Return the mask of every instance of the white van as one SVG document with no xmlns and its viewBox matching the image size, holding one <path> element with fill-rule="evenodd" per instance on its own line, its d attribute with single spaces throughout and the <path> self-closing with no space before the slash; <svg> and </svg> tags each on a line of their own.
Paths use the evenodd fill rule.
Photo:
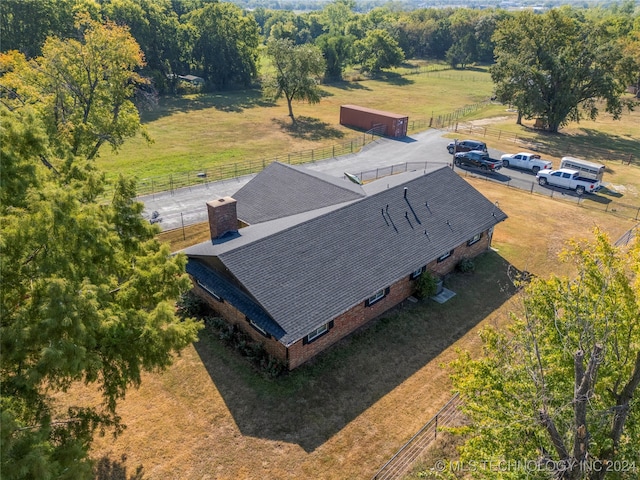
<svg viewBox="0 0 640 480">
<path fill-rule="evenodd" d="M 565 168 L 579 171 L 581 177 L 598 181 L 602 181 L 605 169 L 605 165 L 592 162 L 573 157 L 567 156 L 561 159 L 560 168 Z"/>
</svg>

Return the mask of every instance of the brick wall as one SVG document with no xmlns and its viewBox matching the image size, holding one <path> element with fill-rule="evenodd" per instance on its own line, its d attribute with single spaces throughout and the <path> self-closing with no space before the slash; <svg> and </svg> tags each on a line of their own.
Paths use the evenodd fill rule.
<svg viewBox="0 0 640 480">
<path fill-rule="evenodd" d="M 413 294 L 414 290 L 414 281 L 410 279 L 411 272 L 407 272 L 406 276 L 391 286 L 386 296 L 369 306 L 365 306 L 366 298 L 349 310 L 333 319 L 333 325 L 328 332 L 307 343 L 302 339 L 288 347 L 288 357 L 286 347 L 272 338 L 267 338 L 255 329 L 246 321 L 245 316 L 227 302 L 219 302 L 194 282 L 194 291 L 206 301 L 214 311 L 231 323 L 236 324 L 256 340 L 262 342 L 269 353 L 287 364 L 290 370 L 298 367 L 341 339 L 398 304 Z M 452 255 L 441 262 L 433 261 L 427 265 L 427 270 L 442 277 L 453 270 L 459 261 L 464 258 L 472 258 L 485 251 L 490 246 L 490 234 L 485 231 L 479 241 L 469 246 L 465 243 L 455 248 Z M 376 293 L 372 290 L 371 295 Z"/>
<path fill-rule="evenodd" d="M 226 301 L 220 302 L 214 298 L 205 290 L 200 287 L 192 277 L 193 288 L 195 293 L 204 300 L 215 313 L 226 320 L 228 323 L 237 325 L 241 329 L 252 337 L 252 339 L 262 343 L 267 351 L 273 356 L 286 363 L 286 347 L 272 337 L 267 338 L 262 333 L 258 331 L 246 320 L 246 316 Z"/>
</svg>

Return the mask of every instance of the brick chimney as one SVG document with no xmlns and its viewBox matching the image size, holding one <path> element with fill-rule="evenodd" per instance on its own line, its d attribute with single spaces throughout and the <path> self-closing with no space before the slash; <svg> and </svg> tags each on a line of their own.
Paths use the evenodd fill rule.
<svg viewBox="0 0 640 480">
<path fill-rule="evenodd" d="M 228 196 L 223 198 L 218 199 L 207 202 L 207 206 L 211 239 L 217 239 L 229 232 L 236 232 L 238 229 L 238 223 L 236 207 L 236 200 Z"/>
</svg>

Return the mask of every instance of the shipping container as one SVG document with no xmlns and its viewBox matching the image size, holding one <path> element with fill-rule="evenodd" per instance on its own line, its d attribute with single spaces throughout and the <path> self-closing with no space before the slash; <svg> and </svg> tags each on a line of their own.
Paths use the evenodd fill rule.
<svg viewBox="0 0 640 480">
<path fill-rule="evenodd" d="M 340 124 L 360 129 L 365 131 L 376 130 L 376 133 L 386 136 L 396 138 L 401 138 L 407 136 L 408 116 L 354 105 L 342 105 L 340 108 Z"/>
</svg>

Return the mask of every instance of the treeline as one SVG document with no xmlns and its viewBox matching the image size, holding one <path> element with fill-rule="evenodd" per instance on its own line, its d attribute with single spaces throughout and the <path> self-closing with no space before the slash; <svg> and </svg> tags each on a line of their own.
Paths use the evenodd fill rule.
<svg viewBox="0 0 640 480">
<path fill-rule="evenodd" d="M 297 45 L 313 44 L 320 49 L 326 62 L 325 80 L 340 80 L 347 66 L 355 66 L 368 73 L 398 65 L 406 59 L 430 59 L 448 62 L 455 69 L 475 63 L 490 64 L 494 62 L 495 34 L 498 25 L 519 14 L 500 9 L 440 8 L 421 8 L 407 11 L 405 4 L 393 2 L 360 13 L 363 4 L 350 0 L 317 2 L 318 10 L 299 13 L 289 10 L 261 7 L 244 9 L 234 3 L 211 0 L 3 0 L 0 4 L 0 27 L 2 31 L 2 51 L 17 50 L 29 57 L 38 56 L 47 37 L 71 38 L 78 35 L 74 22 L 76 12 L 85 11 L 96 21 L 110 21 L 128 27 L 144 53 L 146 63 L 141 73 L 152 80 L 159 93 L 174 92 L 183 84 L 178 75 L 193 75 L 205 78 L 205 89 L 216 90 L 250 86 L 258 80 L 260 50 L 270 38 L 287 39 Z M 628 0 L 622 4 L 573 11 L 581 20 L 606 24 L 611 33 L 622 38 L 640 29 L 634 1 Z"/>
</svg>

